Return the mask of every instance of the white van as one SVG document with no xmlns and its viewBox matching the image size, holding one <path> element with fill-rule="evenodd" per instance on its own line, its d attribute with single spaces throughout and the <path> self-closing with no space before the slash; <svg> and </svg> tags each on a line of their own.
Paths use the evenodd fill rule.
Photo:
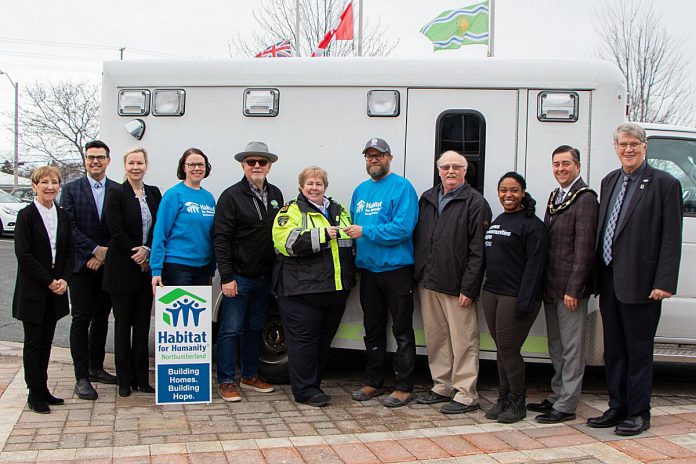
<svg viewBox="0 0 696 464">
<path fill-rule="evenodd" d="M 202 149 L 211 160 L 212 172 L 202 185 L 217 195 L 243 175 L 233 156 L 251 140 L 263 140 L 280 158 L 270 173 L 269 180 L 280 188 L 288 201 L 297 193 L 297 175 L 304 166 L 315 164 L 327 169 L 330 179 L 329 195 L 348 206 L 354 187 L 367 177 L 361 152 L 366 140 L 372 137 L 386 138 L 393 150 L 392 170 L 410 179 L 419 194 L 437 183 L 435 156 L 449 148 L 465 154 L 469 161 L 468 182 L 482 192 L 491 205 L 494 217 L 502 211 L 496 195 L 497 180 L 504 172 L 515 170 L 526 176 L 529 191 L 538 201 L 538 214 L 542 217 L 546 198 L 556 186 L 550 167 L 552 150 L 563 143 L 580 148 L 583 178 L 598 191 L 602 176 L 619 165 L 612 144 L 613 130 L 623 122 L 626 102 L 622 75 L 611 63 L 592 60 L 511 60 L 497 59 L 415 60 L 362 58 L 350 59 L 303 59 L 187 61 L 118 61 L 104 63 L 101 138 L 111 146 L 113 159 L 109 174 L 114 180 L 123 177 L 119 155 L 132 145 L 141 145 L 149 150 L 150 166 L 146 181 L 164 190 L 176 183 L 176 162 L 185 149 L 192 146 Z M 362 313 L 354 291 L 333 346 L 364 350 Z M 279 318 L 271 317 L 264 333 L 263 360 L 267 371 L 284 367 L 286 356 Z M 538 318 L 522 350 L 528 359 L 548 361 L 544 316 Z M 696 342 L 696 323 L 670 322 L 671 306 L 666 305 L 661 326 L 674 327 L 669 341 Z M 601 332 L 595 312 L 588 342 L 589 362 L 601 363 Z M 482 358 L 495 358 L 495 348 L 484 321 L 480 316 Z M 420 313 L 414 319 L 418 352 L 426 353 Z M 686 297 L 681 314 L 694 305 L 694 288 L 681 283 Z M 694 185 L 693 169 L 688 175 Z"/>
</svg>

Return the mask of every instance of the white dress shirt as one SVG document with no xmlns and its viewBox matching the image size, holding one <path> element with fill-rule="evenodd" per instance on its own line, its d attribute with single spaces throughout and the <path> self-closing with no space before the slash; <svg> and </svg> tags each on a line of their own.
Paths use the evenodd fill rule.
<svg viewBox="0 0 696 464">
<path fill-rule="evenodd" d="M 58 222 L 56 205 L 51 202 L 51 207 L 47 208 L 40 203 L 36 198 L 34 202 L 40 214 L 47 232 L 51 247 L 52 257 L 52 264 L 55 264 L 56 253 L 57 231 Z"/>
</svg>

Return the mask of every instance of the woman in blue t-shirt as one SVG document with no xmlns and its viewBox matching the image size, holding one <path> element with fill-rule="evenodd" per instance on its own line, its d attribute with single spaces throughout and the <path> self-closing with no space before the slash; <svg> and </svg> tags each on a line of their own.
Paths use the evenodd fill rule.
<svg viewBox="0 0 696 464">
<path fill-rule="evenodd" d="M 150 262 L 153 292 L 157 286 L 170 285 L 209 285 L 215 270 L 215 263 L 212 244 L 213 230 L 213 222 L 215 211 L 215 198 L 210 192 L 201 187 L 201 181 L 210 174 L 211 166 L 206 155 L 198 148 L 188 148 L 178 162 L 177 177 L 183 181 L 166 191 L 160 204 L 154 230 Z"/>
<path fill-rule="evenodd" d="M 505 423 L 517 422 L 526 416 L 525 401 L 525 364 L 520 350 L 539 312 L 541 304 L 541 289 L 547 250 L 546 232 L 544 224 L 535 214 L 535 202 L 526 190 L 526 180 L 516 172 L 509 172 L 502 176 L 498 184 L 498 196 L 504 210 L 491 224 L 485 236 L 486 276 L 482 297 L 483 311 L 490 333 L 496 344 L 499 379 L 499 399 L 495 406 L 486 412 L 486 417 Z"/>
</svg>

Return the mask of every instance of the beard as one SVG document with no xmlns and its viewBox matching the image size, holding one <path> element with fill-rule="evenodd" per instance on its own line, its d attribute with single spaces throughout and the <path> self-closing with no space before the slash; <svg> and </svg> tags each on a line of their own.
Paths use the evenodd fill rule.
<svg viewBox="0 0 696 464">
<path fill-rule="evenodd" d="M 389 167 L 382 165 L 371 165 L 367 167 L 367 172 L 373 180 L 378 180 L 382 178 L 389 172 Z"/>
</svg>

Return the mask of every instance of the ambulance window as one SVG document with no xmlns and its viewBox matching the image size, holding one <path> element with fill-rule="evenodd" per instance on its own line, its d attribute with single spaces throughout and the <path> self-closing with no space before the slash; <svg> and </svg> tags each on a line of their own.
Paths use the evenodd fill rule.
<svg viewBox="0 0 696 464">
<path fill-rule="evenodd" d="M 453 150 L 465 156 L 468 162 L 468 168 L 466 176 L 467 182 L 483 194 L 485 146 L 485 121 L 481 113 L 473 110 L 447 110 L 439 115 L 436 125 L 436 138 L 435 157 L 448 150 Z M 434 186 L 441 182 L 435 166 L 434 171 Z"/>
<path fill-rule="evenodd" d="M 654 167 L 665 171 L 677 178 L 681 184 L 684 207 L 684 215 L 689 216 L 696 216 L 696 140 L 658 137 L 649 137 L 647 156 L 649 164 Z"/>
</svg>

